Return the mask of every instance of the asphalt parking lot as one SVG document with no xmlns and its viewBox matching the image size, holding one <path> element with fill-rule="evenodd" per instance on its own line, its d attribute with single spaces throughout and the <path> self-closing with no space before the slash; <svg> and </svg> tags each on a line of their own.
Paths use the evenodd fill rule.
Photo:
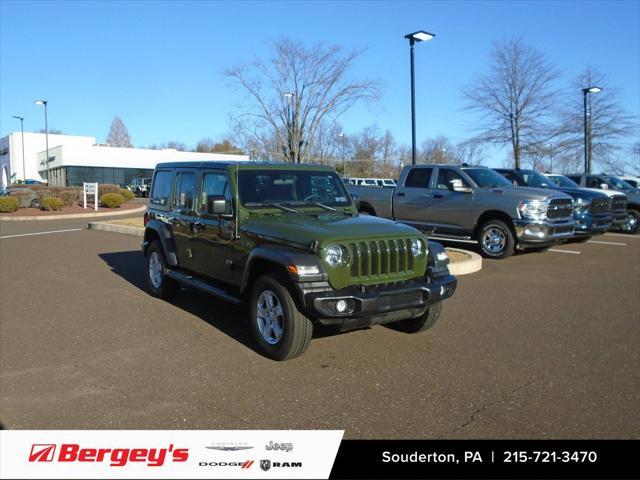
<svg viewBox="0 0 640 480">
<path fill-rule="evenodd" d="M 520 254 L 505 261 L 485 261 L 481 272 L 459 278 L 459 292 L 446 304 L 440 321 L 431 332 L 410 336 L 381 326 L 338 335 L 320 331 L 303 357 L 282 364 L 268 360 L 257 354 L 242 322 L 243 311 L 194 291 L 183 291 L 171 304 L 146 294 L 140 238 L 86 229 L 86 220 L 0 222 L 0 422 L 8 429 L 345 429 L 347 438 L 640 438 L 640 236 L 604 235 L 592 243 L 562 245 L 547 253 Z"/>
</svg>

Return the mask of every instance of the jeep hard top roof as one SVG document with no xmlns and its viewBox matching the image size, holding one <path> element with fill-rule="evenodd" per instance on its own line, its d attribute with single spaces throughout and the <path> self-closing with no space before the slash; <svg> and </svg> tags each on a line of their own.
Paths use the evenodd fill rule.
<svg viewBox="0 0 640 480">
<path fill-rule="evenodd" d="M 252 161 L 253 162 L 241 161 L 196 161 L 192 162 L 172 162 L 158 163 L 155 169 L 170 169 L 187 168 L 208 169 L 215 168 L 224 169 L 231 166 L 236 166 L 241 170 L 263 170 L 267 169 L 290 170 L 319 170 L 332 172 L 336 171 L 332 167 L 328 166 L 312 164 L 296 164 L 280 162 Z"/>
</svg>

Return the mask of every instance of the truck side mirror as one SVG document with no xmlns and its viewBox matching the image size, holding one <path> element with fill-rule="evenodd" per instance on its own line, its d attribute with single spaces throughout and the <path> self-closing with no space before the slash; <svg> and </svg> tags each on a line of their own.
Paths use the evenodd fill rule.
<svg viewBox="0 0 640 480">
<path fill-rule="evenodd" d="M 218 195 L 208 195 L 207 198 L 207 206 L 206 210 L 208 214 L 224 214 L 227 209 L 227 203 L 224 196 Z"/>
<path fill-rule="evenodd" d="M 471 193 L 472 189 L 469 187 L 464 185 L 461 179 L 454 179 L 449 182 L 449 184 L 450 190 L 455 192 L 466 193 Z"/>
<path fill-rule="evenodd" d="M 601 183 L 599 186 L 600 189 L 607 190 L 609 189 L 608 185 L 605 183 Z"/>
</svg>

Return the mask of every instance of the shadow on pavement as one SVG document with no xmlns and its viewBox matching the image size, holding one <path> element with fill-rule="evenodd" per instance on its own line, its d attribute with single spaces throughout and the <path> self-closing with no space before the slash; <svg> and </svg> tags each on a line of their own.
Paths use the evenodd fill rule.
<svg viewBox="0 0 640 480">
<path fill-rule="evenodd" d="M 173 305 L 200 318 L 205 322 L 257 353 L 261 353 L 251 334 L 246 320 L 248 316 L 248 310 L 244 305 L 236 306 L 194 289 L 189 288 L 181 291 L 169 301 Z M 144 257 L 140 251 L 134 251 L 114 252 L 98 254 L 100 258 L 110 267 L 112 272 L 118 275 L 142 291 L 145 295 L 149 295 L 146 282 Z M 313 338 L 321 338 L 350 332 L 340 332 L 333 328 L 315 324 Z"/>
</svg>

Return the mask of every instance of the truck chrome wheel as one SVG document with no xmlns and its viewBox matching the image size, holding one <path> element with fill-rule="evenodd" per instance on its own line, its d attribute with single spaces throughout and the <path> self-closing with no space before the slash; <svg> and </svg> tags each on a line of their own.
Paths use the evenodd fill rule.
<svg viewBox="0 0 640 480">
<path fill-rule="evenodd" d="M 487 251 L 496 254 L 500 253 L 504 249 L 506 242 L 506 238 L 503 232 L 497 228 L 489 228 L 484 234 L 482 240 L 483 245 Z"/>
<path fill-rule="evenodd" d="M 162 264 L 158 252 L 154 251 L 150 253 L 149 262 L 149 276 L 151 283 L 154 288 L 160 288 L 162 282 L 163 270 Z"/>
<path fill-rule="evenodd" d="M 622 224 L 620 228 L 624 232 L 633 232 L 637 229 L 638 223 L 638 217 L 633 213 L 629 212 L 626 220 L 624 224 Z"/>
<path fill-rule="evenodd" d="M 263 340 L 269 344 L 274 345 L 278 343 L 282 337 L 284 324 L 284 312 L 281 304 L 277 296 L 271 290 L 265 290 L 260 293 L 257 302 L 257 311 L 256 320 L 258 329 Z"/>
</svg>

